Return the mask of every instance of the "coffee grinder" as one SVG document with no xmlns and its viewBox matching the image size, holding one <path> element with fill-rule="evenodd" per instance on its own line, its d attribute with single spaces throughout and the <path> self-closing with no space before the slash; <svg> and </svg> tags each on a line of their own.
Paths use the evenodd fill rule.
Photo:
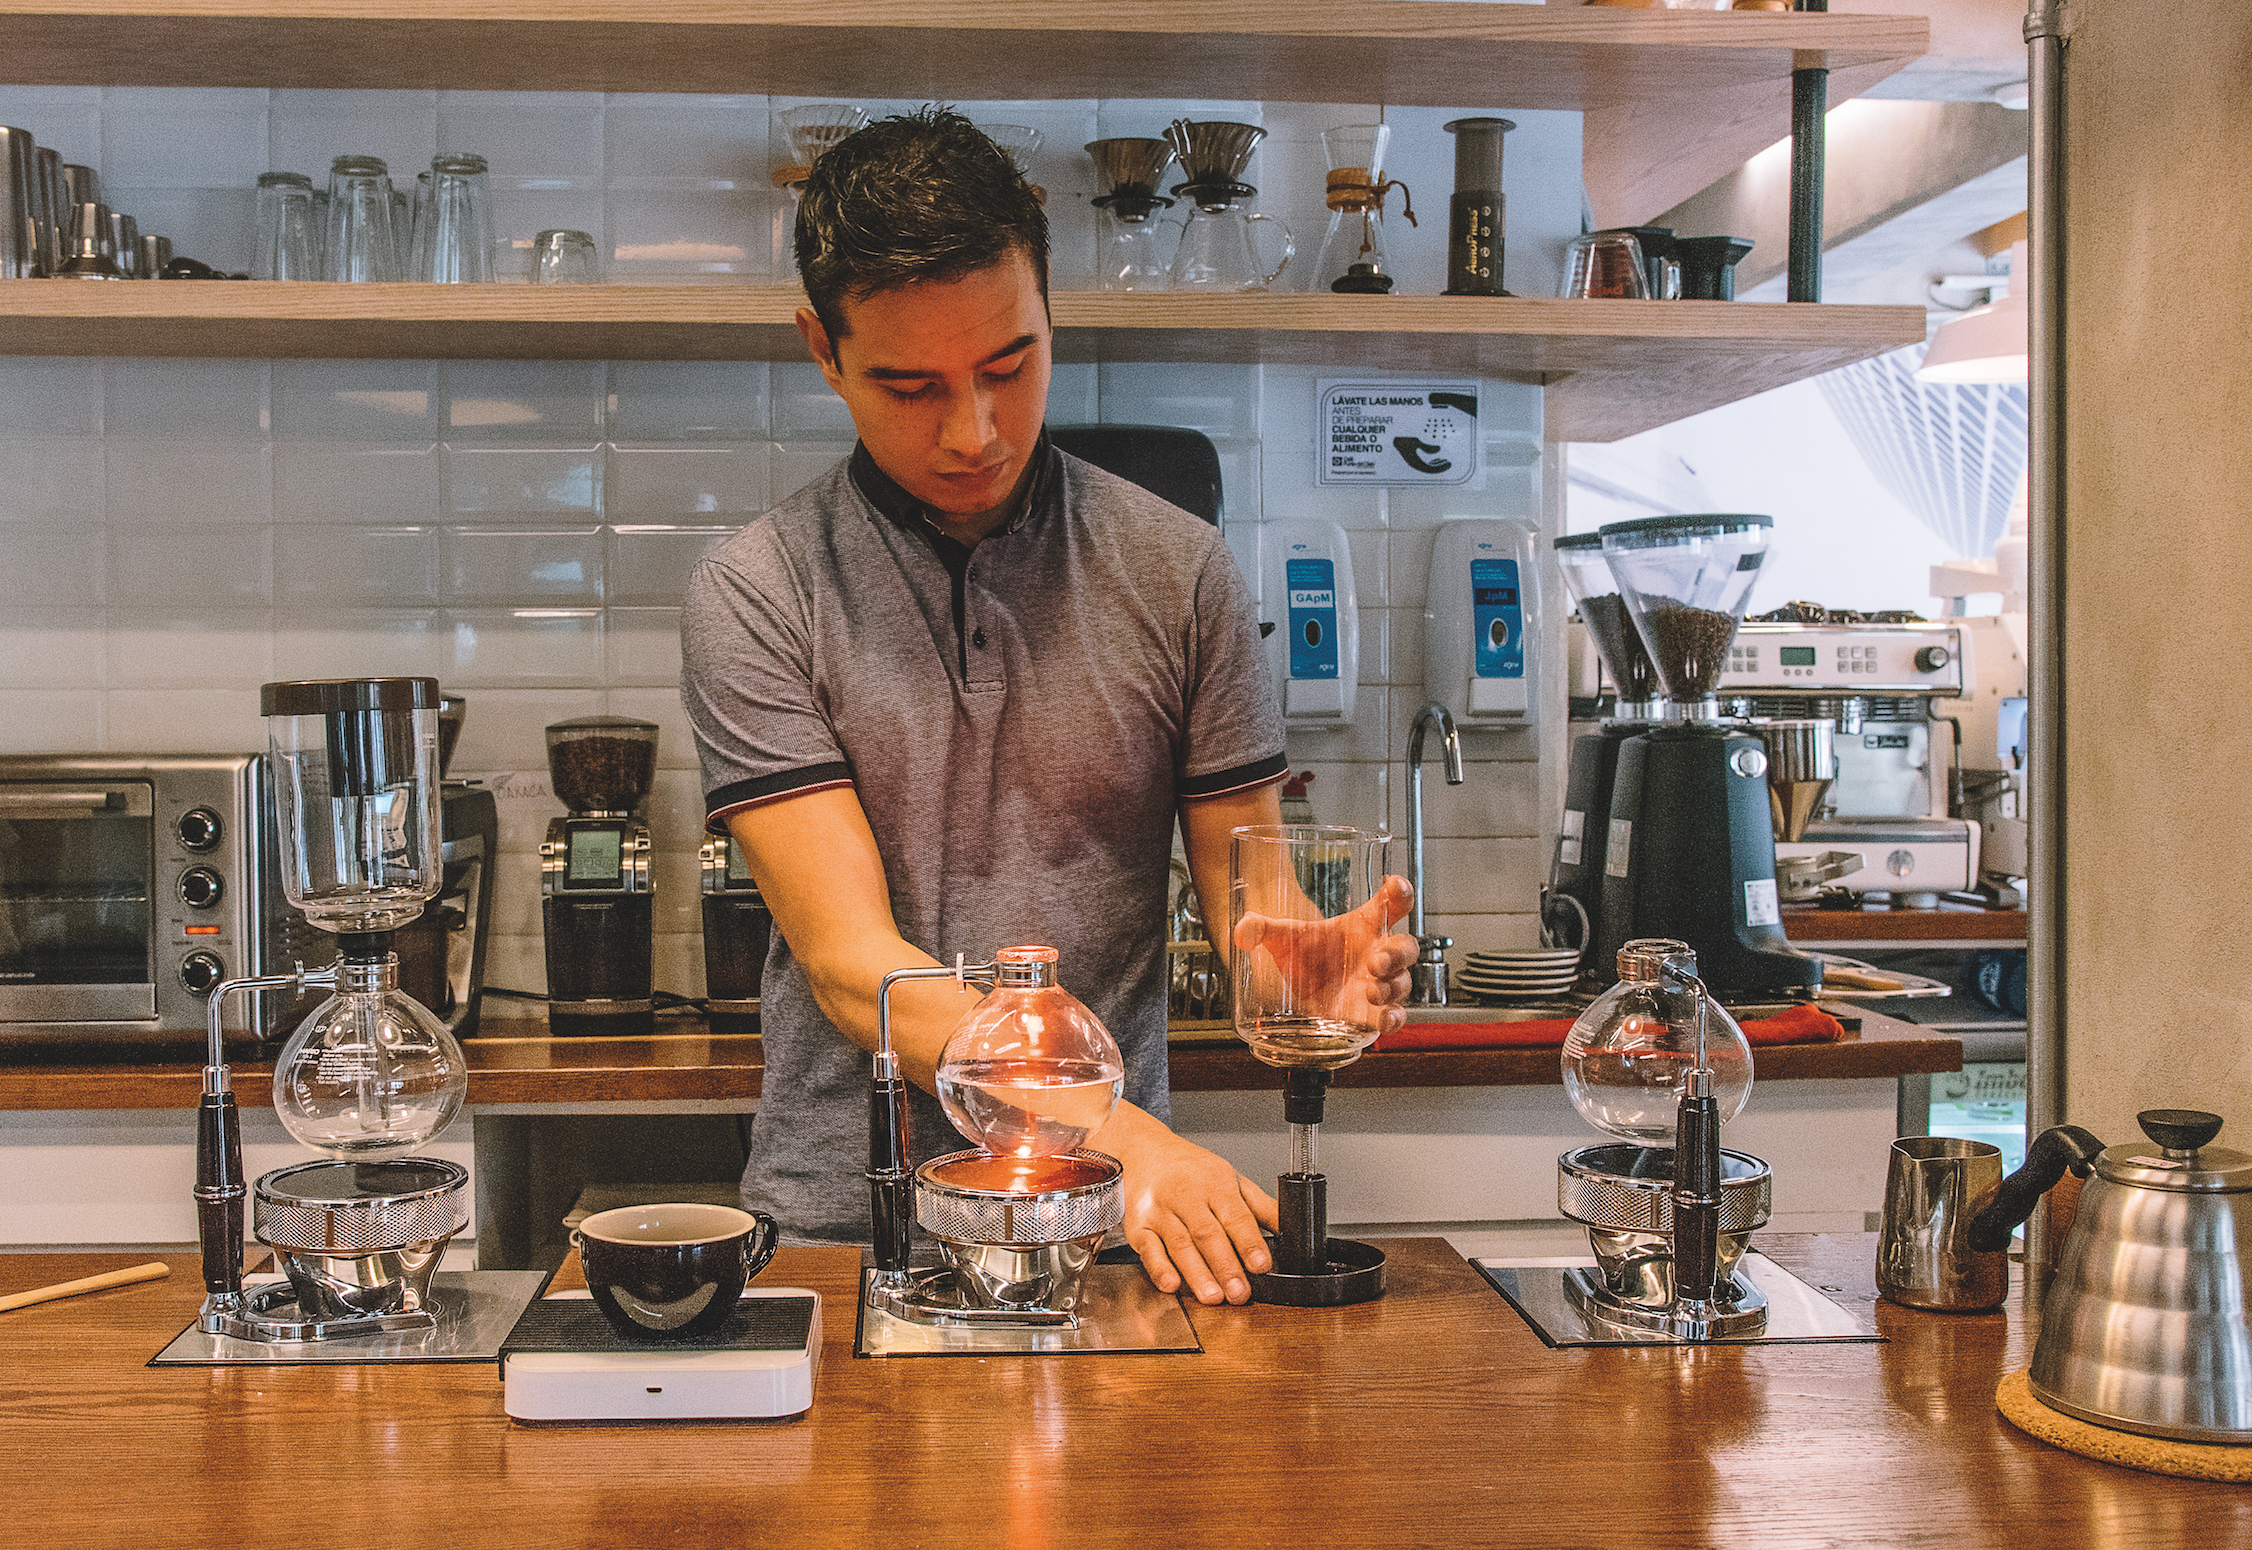
<svg viewBox="0 0 2252 1550">
<path fill-rule="evenodd" d="M 1791 947 L 1782 929 L 1767 781 L 1768 757 L 1762 740 L 1722 721 L 1715 691 L 1768 542 L 1772 519 L 1761 515 L 1697 514 L 1632 520 L 1600 529 L 1602 552 L 1667 697 L 1672 720 L 1620 743 L 1605 838 L 1600 915 L 1591 966 L 1600 972 L 1629 940 L 1658 937 L 1682 941 L 1696 954 L 1704 984 L 1723 1001 L 1812 996 L 1821 986 L 1820 961 Z"/>
<path fill-rule="evenodd" d="M 1600 534 L 1588 533 L 1559 537 L 1553 545 L 1568 591 L 1615 691 L 1614 706 L 1598 732 L 1575 738 L 1568 769 L 1566 800 L 1550 875 L 1540 898 L 1543 945 L 1582 950 L 1584 974 L 1607 984 L 1610 964 L 1589 965 L 1590 949 L 1599 932 L 1610 809 L 1620 746 L 1665 720 L 1666 706 L 1658 676 L 1603 554 Z"/>
<path fill-rule="evenodd" d="M 428 678 L 268 683 L 262 693 L 283 885 L 291 905 L 338 940 L 332 967 L 228 981 L 209 996 L 209 1056 L 198 1120 L 196 1199 L 207 1295 L 194 1328 L 174 1344 L 203 1342 L 179 1360 L 258 1360 L 210 1338 L 271 1347 L 371 1335 L 463 1336 L 476 1318 L 441 1318 L 431 1284 L 445 1246 L 471 1219 L 468 1171 L 442 1159 L 404 1155 L 434 1138 L 457 1113 L 467 1088 L 463 1049 L 431 1012 L 400 990 L 392 935 L 415 918 L 439 889 L 437 684 Z M 274 1064 L 273 1107 L 290 1134 L 328 1159 L 276 1168 L 246 1188 L 242 1172 L 240 1122 L 222 1049 L 223 1005 L 235 993 L 309 987 L 334 988 L 287 1042 Z M 253 1202 L 256 1238 L 274 1249 L 288 1281 L 252 1290 L 242 1280 L 245 1196 Z M 416 1354 L 391 1348 L 366 1359 Z"/>
<path fill-rule="evenodd" d="M 591 716 L 559 722 L 545 729 L 552 788 L 569 812 L 551 821 L 541 847 L 542 905 L 551 1032 L 558 1036 L 635 1037 L 653 1030 L 651 835 L 638 815 L 654 782 L 658 727 L 654 723 L 615 716 Z"/>
<path fill-rule="evenodd" d="M 760 1032 L 760 988 L 774 923 L 737 843 L 730 837 L 707 837 L 700 848 L 702 932 L 705 954 L 707 1023 L 714 1034 L 754 1035 Z"/>
<path fill-rule="evenodd" d="M 1102 1022 L 1056 982 L 1058 950 L 1041 944 L 1000 949 L 991 963 L 894 970 L 880 983 L 870 1108 L 869 1181 L 875 1262 L 864 1274 L 856 1349 L 862 1356 L 1200 1349 L 1176 1300 L 1151 1286 L 1138 1265 L 1095 1264 L 1097 1248 L 1124 1220 L 1123 1169 L 1116 1159 L 1082 1145 L 1108 1118 L 1124 1086 L 1124 1058 Z M 937 1156 L 912 1169 L 905 1081 L 890 1039 L 891 994 L 902 982 L 949 979 L 989 991 L 950 1036 L 936 1071 L 936 1088 L 945 1112 L 973 1148 Z M 942 1264 L 919 1269 L 911 1264 L 911 1232 L 916 1224 L 938 1242 Z"/>
</svg>

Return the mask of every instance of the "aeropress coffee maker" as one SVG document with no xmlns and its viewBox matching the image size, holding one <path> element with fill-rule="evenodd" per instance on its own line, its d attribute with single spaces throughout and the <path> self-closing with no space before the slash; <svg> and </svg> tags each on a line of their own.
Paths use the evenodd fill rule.
<svg viewBox="0 0 2252 1550">
<path fill-rule="evenodd" d="M 1715 692 L 1768 543 L 1772 519 L 1764 515 L 1700 514 L 1646 518 L 1601 528 L 1602 553 L 1669 702 L 1669 721 L 1619 744 L 1605 839 L 1599 924 L 1587 968 L 1601 976 L 1629 940 L 1660 938 L 1682 941 L 1695 953 L 1704 985 L 1725 1002 L 1811 998 L 1822 985 L 1821 961 L 1792 947 L 1782 930 L 1764 742 L 1722 719 Z"/>
<path fill-rule="evenodd" d="M 1108 1120 L 1124 1086 L 1124 1059 L 1109 1032 L 1087 1007 L 1057 983 L 1057 949 L 1028 944 L 1001 949 L 989 963 L 894 970 L 878 986 L 878 1042 L 872 1068 L 868 1177 L 873 1231 L 873 1266 L 864 1272 L 856 1351 L 863 1356 L 1201 1349 L 1176 1300 L 1151 1286 L 1138 1265 L 1097 1265 L 1097 1249 L 1124 1220 L 1123 1168 L 1116 1159 L 1083 1145 Z M 945 980 L 988 991 L 951 1033 L 936 1069 L 936 1091 L 948 1119 L 973 1145 L 912 1166 L 906 1082 L 891 1040 L 892 991 L 903 982 Z M 910 1261 L 915 1225 L 937 1242 L 941 1264 L 917 1267 Z"/>
<path fill-rule="evenodd" d="M 435 1015 L 400 989 L 393 937 L 438 893 L 442 870 L 438 817 L 438 690 L 434 679 L 273 682 L 261 690 L 283 886 L 290 904 L 338 941 L 331 967 L 230 980 L 209 996 L 209 1053 L 198 1118 L 196 1197 L 207 1297 L 189 1335 L 224 1338 L 179 1360 L 259 1360 L 225 1341 L 298 1344 L 365 1335 L 423 1335 L 343 1360 L 448 1356 L 493 1320 L 470 1316 L 441 1317 L 432 1281 L 445 1246 L 471 1219 L 468 1171 L 443 1159 L 405 1155 L 433 1139 L 458 1112 L 468 1085 L 463 1050 Z M 281 1049 L 273 1073 L 273 1110 L 290 1135 L 328 1158 L 274 1169 L 245 1187 L 239 1116 L 222 1052 L 223 1004 L 236 993 L 333 988 Z M 256 1239 L 274 1250 L 287 1282 L 246 1290 L 243 1277 L 243 1218 L 248 1196 Z M 519 1276 L 521 1297 L 483 1299 L 502 1334 L 540 1278 Z"/>
<path fill-rule="evenodd" d="M 1665 720 L 1666 706 L 1658 676 L 1603 554 L 1600 534 L 1586 533 L 1558 537 L 1553 546 L 1569 593 L 1614 689 L 1614 703 L 1598 732 L 1578 736 L 1572 744 L 1563 813 L 1550 875 L 1540 897 L 1543 946 L 1578 949 L 1582 954 L 1582 974 L 1608 984 L 1610 962 L 1591 968 L 1588 953 L 1599 931 L 1611 803 L 1620 746 Z"/>
</svg>

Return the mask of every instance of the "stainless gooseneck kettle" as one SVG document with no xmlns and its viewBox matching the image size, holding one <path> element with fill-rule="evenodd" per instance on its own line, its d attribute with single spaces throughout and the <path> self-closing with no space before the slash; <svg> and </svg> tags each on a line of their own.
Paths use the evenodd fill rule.
<svg viewBox="0 0 2252 1550">
<path fill-rule="evenodd" d="M 2005 1249 L 2015 1228 L 2067 1169 L 2088 1180 L 2043 1305 L 2042 1321 L 2029 1376 L 2033 1392 L 2051 1408 L 2094 1424 L 2162 1437 L 2230 1444 L 2252 1443 L 2252 1156 L 2212 1145 L 2223 1124 L 2219 1116 L 2192 1110 L 2151 1110 L 2137 1116 L 2147 1139 L 2108 1147 L 2080 1127 L 2059 1126 L 2034 1139 L 2025 1166 L 2005 1180 L 1970 1226 L 1970 1246 L 1981 1253 Z"/>
</svg>

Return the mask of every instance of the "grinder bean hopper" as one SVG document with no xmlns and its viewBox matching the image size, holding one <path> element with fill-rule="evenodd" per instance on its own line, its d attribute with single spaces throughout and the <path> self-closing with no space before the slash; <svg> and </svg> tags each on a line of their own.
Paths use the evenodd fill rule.
<svg viewBox="0 0 2252 1550">
<path fill-rule="evenodd" d="M 212 991 L 208 1014 L 210 1051 L 198 1121 L 197 1201 L 207 1295 L 195 1327 L 200 1334 L 270 1346 L 436 1330 L 433 1275 L 446 1245 L 471 1219 L 467 1171 L 443 1159 L 405 1155 L 434 1138 L 459 1110 L 468 1083 L 463 1051 L 441 1021 L 400 989 L 392 936 L 438 892 L 442 871 L 438 821 L 439 692 L 429 678 L 269 683 L 262 692 L 285 892 L 312 924 L 338 937 L 332 968 L 231 980 Z M 295 1138 L 328 1157 L 272 1170 L 247 1187 L 242 1172 L 240 1122 L 222 1049 L 223 1004 L 237 993 L 325 986 L 335 991 L 296 1031 L 276 1060 L 272 1095 L 277 1116 Z M 287 1282 L 247 1291 L 242 1277 L 245 1198 L 253 1204 L 255 1236 L 274 1250 Z"/>
<path fill-rule="evenodd" d="M 1003 948 L 990 963 L 896 970 L 880 982 L 868 1175 L 875 1262 L 864 1278 L 858 1347 L 860 1355 L 1198 1349 L 1177 1301 L 1151 1287 L 1138 1265 L 1097 1265 L 1094 1259 L 1105 1237 L 1124 1222 L 1123 1169 L 1117 1160 L 1082 1144 L 1106 1122 L 1124 1086 L 1125 1067 L 1117 1045 L 1092 1012 L 1057 983 L 1058 951 L 1038 944 Z M 950 1036 L 936 1073 L 940 1103 L 972 1147 L 937 1156 L 912 1169 L 906 1087 L 891 1040 L 891 994 L 900 982 L 949 979 L 989 991 Z M 940 1265 L 911 1265 L 912 1229 L 918 1225 L 938 1244 Z"/>
</svg>

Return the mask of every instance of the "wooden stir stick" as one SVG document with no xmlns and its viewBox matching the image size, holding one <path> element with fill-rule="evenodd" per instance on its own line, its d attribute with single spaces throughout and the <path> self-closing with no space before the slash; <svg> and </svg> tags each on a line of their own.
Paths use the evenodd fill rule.
<svg viewBox="0 0 2252 1550">
<path fill-rule="evenodd" d="M 17 1293 L 0 1296 L 0 1313 L 15 1309 L 90 1292 L 167 1277 L 171 1267 L 161 1262 L 149 1263 Z"/>
</svg>

